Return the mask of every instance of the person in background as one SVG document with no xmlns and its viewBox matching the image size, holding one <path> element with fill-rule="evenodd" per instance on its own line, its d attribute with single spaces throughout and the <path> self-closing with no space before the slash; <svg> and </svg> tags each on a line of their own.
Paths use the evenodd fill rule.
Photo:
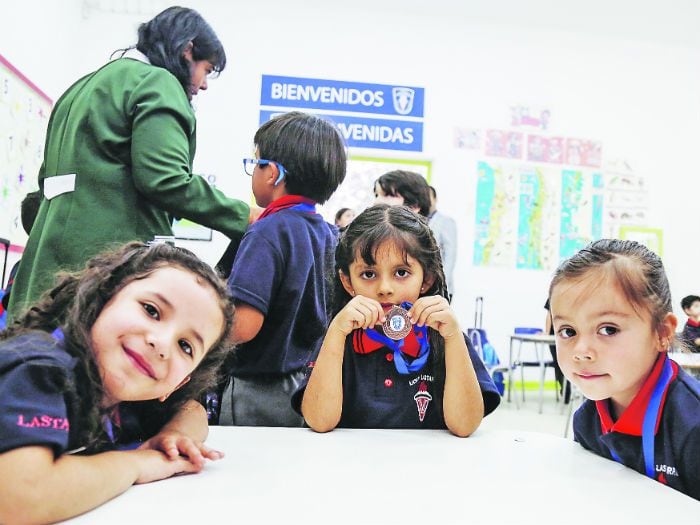
<svg viewBox="0 0 700 525">
<path fill-rule="evenodd" d="M 552 357 L 556 383 L 560 394 L 563 395 L 565 404 L 570 402 L 571 392 L 571 385 L 565 378 L 558 363 L 556 348 L 556 345 L 549 345 L 550 352 Z M 545 326 L 544 333 L 548 335 L 554 335 L 554 330 L 551 318 L 549 298 L 547 300 L 544 306 L 546 311 Z"/>
<path fill-rule="evenodd" d="M 42 197 L 41 192 L 38 190 L 33 192 L 29 192 L 22 201 L 21 206 L 21 220 L 24 231 L 29 235 L 37 215 Z M 8 280 L 0 304 L 0 316 L 7 310 L 14 280 L 19 266 L 19 260 L 13 266 L 9 273 Z"/>
<path fill-rule="evenodd" d="M 440 249 L 449 295 L 450 303 L 454 293 L 454 279 L 453 275 L 457 256 L 457 227 L 454 219 L 437 210 L 437 195 L 434 187 L 429 186 L 430 205 L 428 217 L 429 225 L 432 230 Z"/>
<path fill-rule="evenodd" d="M 355 213 L 353 209 L 347 208 L 340 208 L 335 215 L 335 224 L 338 228 L 341 233 L 345 230 L 350 223 L 355 217 Z"/>
<path fill-rule="evenodd" d="M 108 501 L 136 483 L 146 483 L 182 473 L 201 471 L 206 459 L 217 460 L 222 454 L 203 445 L 209 429 L 203 407 L 194 401 L 212 382 L 229 346 L 226 341 L 232 322 L 233 308 L 223 281 L 191 252 L 165 244 L 129 243 L 114 251 L 94 256 L 80 273 L 60 275 L 57 285 L 0 335 L 0 523 L 56 522 L 75 516 Z"/>
<path fill-rule="evenodd" d="M 430 208 L 430 195 L 429 187 L 424 177 L 414 172 L 399 170 L 396 170 L 386 173 L 378 178 L 374 185 L 375 204 L 383 203 L 391 205 L 405 206 L 424 217 L 428 217 Z"/>
<path fill-rule="evenodd" d="M 681 302 L 682 309 L 688 318 L 682 332 L 682 336 L 685 347 L 694 352 L 700 352 L 700 296 L 694 295 L 690 295 L 683 298 Z"/>
<path fill-rule="evenodd" d="M 363 428 L 405 428 L 448 429 L 457 436 L 467 436 L 474 432 L 484 417 L 498 407 L 500 396 L 483 363 L 460 328 L 458 321 L 446 298 L 446 287 L 438 248 L 426 220 L 405 207 L 379 204 L 365 210 L 352 222 L 340 238 L 336 253 L 336 283 L 334 297 L 334 315 L 317 356 L 310 364 L 307 379 L 294 396 L 293 404 L 314 431 L 325 432 L 338 427 Z"/>
<path fill-rule="evenodd" d="M 78 270 L 92 256 L 110 246 L 133 240 L 148 241 L 157 236 L 173 236 L 173 218 L 186 218 L 234 237 L 242 235 L 253 215 L 245 203 L 227 197 L 201 177 L 191 174 L 196 144 L 196 120 L 190 99 L 208 88 L 208 77 L 224 70 L 226 63 L 224 48 L 212 29 L 196 11 L 180 7 L 170 7 L 139 27 L 137 43 L 118 58 L 78 80 L 60 98 L 53 109 L 48 127 L 43 161 L 38 178 L 43 199 L 16 276 L 9 306 L 10 317 L 16 317 L 50 287 L 58 270 Z"/>
<path fill-rule="evenodd" d="M 583 447 L 601 456 L 618 462 L 696 499 L 700 499 L 700 384 L 667 356 L 674 342 L 677 319 L 673 313 L 669 285 L 661 259 L 646 247 L 633 241 L 603 239 L 592 243 L 559 265 L 551 282 L 549 295 L 559 363 L 564 374 L 588 399 L 574 415 L 574 437 Z"/>
<path fill-rule="evenodd" d="M 327 327 L 330 295 L 328 276 L 333 266 L 333 254 L 337 241 L 337 229 L 326 222 L 316 210 L 316 204 L 326 202 L 344 179 L 346 171 L 346 154 L 343 140 L 336 128 L 325 119 L 299 112 L 290 112 L 276 117 L 262 125 L 254 136 L 255 158 L 244 160 L 244 168 L 251 177 L 252 189 L 257 204 L 265 208 L 259 219 L 246 232 L 238 249 L 228 281 L 228 288 L 235 301 L 237 312 L 231 341 L 238 345 L 232 361 L 225 370 L 229 377 L 221 402 L 220 424 L 252 426 L 303 426 L 303 419 L 291 409 L 290 398 L 304 376 L 304 368 L 312 351 L 318 347 Z"/>
</svg>

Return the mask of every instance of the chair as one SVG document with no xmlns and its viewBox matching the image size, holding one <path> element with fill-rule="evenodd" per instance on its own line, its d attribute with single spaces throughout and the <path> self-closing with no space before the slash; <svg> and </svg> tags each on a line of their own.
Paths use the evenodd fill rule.
<svg viewBox="0 0 700 525">
<path fill-rule="evenodd" d="M 508 376 L 508 402 L 511 398 L 513 378 L 513 370 L 520 367 L 521 393 L 523 403 L 525 399 L 524 374 L 525 367 L 537 367 L 540 369 L 539 400 L 539 413 L 542 413 L 544 390 L 545 373 L 547 368 L 554 368 L 554 363 L 552 359 L 547 359 L 549 345 L 554 343 L 554 336 L 542 334 L 541 328 L 516 327 L 510 339 Z M 522 354 L 522 349 L 523 343 L 533 343 L 536 354 L 536 360 L 524 360 Z M 557 388 L 556 392 L 557 400 L 559 399 L 559 392 Z M 518 343 L 515 355 L 514 350 L 516 341 Z M 519 409 L 519 403 L 516 395 L 516 403 Z"/>
<path fill-rule="evenodd" d="M 472 345 L 484 364 L 486 369 L 502 397 L 503 393 L 503 374 L 508 372 L 509 366 L 501 363 L 492 347 L 488 355 L 485 350 L 484 331 L 481 329 L 468 329 L 467 334 L 471 341 Z"/>
</svg>

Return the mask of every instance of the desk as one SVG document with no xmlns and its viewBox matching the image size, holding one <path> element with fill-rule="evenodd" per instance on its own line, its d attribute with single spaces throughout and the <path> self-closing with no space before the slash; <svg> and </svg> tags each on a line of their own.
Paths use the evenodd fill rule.
<svg viewBox="0 0 700 525">
<path fill-rule="evenodd" d="M 306 429 L 235 427 L 212 427 L 208 444 L 227 453 L 224 459 L 207 465 L 201 474 L 177 477 L 150 484 L 136 486 L 106 504 L 70 522 L 76 524 L 236 524 L 274 523 L 325 524 L 394 523 L 404 525 L 412 523 L 436 524 L 451 523 L 586 524 L 598 521 L 623 524 L 699 523 L 700 503 L 614 462 L 594 455 L 572 441 L 539 433 L 478 430 L 471 438 L 459 439 L 444 431 L 414 430 L 367 430 L 339 429 L 323 435 Z"/>
<path fill-rule="evenodd" d="M 545 366 L 546 358 L 549 354 L 549 345 L 555 344 L 555 338 L 553 335 L 539 334 L 514 334 L 510 336 L 509 354 L 508 385 L 508 402 L 511 398 L 512 382 L 512 375 L 513 369 L 518 363 L 522 363 L 521 353 L 522 343 L 532 343 L 534 344 L 540 371 L 539 408 L 539 413 L 542 413 Z M 517 358 L 514 362 L 513 354 L 514 345 L 517 341 L 518 345 Z M 521 383 L 523 381 L 521 373 Z M 523 391 L 523 400 L 524 398 L 524 389 Z"/>
<path fill-rule="evenodd" d="M 669 357 L 677 363 L 683 368 L 687 370 L 694 371 L 700 370 L 700 353 L 674 352 L 669 352 Z"/>
</svg>

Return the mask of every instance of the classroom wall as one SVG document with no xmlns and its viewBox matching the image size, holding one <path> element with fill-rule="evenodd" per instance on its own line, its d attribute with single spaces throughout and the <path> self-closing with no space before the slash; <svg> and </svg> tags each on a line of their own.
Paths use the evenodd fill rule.
<svg viewBox="0 0 700 525">
<path fill-rule="evenodd" d="M 241 170 L 241 158 L 249 155 L 258 121 L 261 75 L 269 74 L 425 87 L 424 152 L 412 155 L 376 150 L 354 150 L 352 154 L 432 160 L 432 182 L 438 191 L 440 209 L 457 219 L 460 241 L 454 306 L 465 329 L 473 323 L 473 302 L 477 294 L 485 297 L 484 325 L 501 356 L 507 356 L 508 335 L 514 326 L 542 326 L 550 270 L 521 270 L 472 266 L 478 153 L 454 147 L 454 128 L 506 128 L 513 104 L 550 109 L 552 134 L 601 140 L 605 159 L 626 160 L 647 183 L 649 196 L 649 225 L 663 229 L 664 253 L 675 304 L 686 294 L 700 292 L 694 262 L 699 260 L 700 248 L 693 240 L 699 184 L 695 145 L 700 134 L 700 37 L 695 35 L 700 6 L 689 0 L 665 2 L 561 2 L 504 0 L 499 2 L 477 1 L 357 0 L 353 2 L 258 0 L 254 2 L 191 0 L 188 5 L 199 10 L 216 29 L 228 51 L 228 67 L 195 102 L 198 116 L 197 171 L 217 176 L 217 185 L 230 195 L 250 200 L 249 179 Z M 114 49 L 134 43 L 136 26 L 170 4 L 160 1 L 84 1 L 41 2 L 29 0 L 0 8 L 0 51 L 54 100 L 77 78 L 104 63 Z M 226 240 L 217 234 L 211 243 L 185 243 L 209 262 L 215 262 L 225 247 Z"/>
</svg>

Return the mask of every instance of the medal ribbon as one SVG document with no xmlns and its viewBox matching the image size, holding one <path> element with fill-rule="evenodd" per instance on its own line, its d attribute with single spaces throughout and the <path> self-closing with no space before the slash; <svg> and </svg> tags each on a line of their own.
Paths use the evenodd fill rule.
<svg viewBox="0 0 700 525">
<path fill-rule="evenodd" d="M 394 352 L 394 357 L 393 361 L 398 373 L 404 375 L 419 371 L 425 364 L 429 356 L 430 350 L 428 338 L 428 326 L 419 327 L 418 325 L 413 325 L 413 331 L 420 346 L 417 356 L 411 363 L 407 362 L 401 350 L 404 345 L 404 339 L 398 340 L 394 340 L 381 333 L 371 328 L 365 330 L 366 335 L 371 339 L 382 344 Z M 407 310 L 411 308 L 412 304 L 408 302 L 402 302 L 401 307 Z"/>
<path fill-rule="evenodd" d="M 654 450 L 656 422 L 657 422 L 662 399 L 668 385 L 673 377 L 673 369 L 669 359 L 666 355 L 661 375 L 654 388 L 648 405 L 645 413 L 642 425 L 642 445 L 645 467 L 645 472 L 648 477 L 654 479 Z M 613 448 L 609 445 L 609 449 L 614 460 L 622 464 L 622 462 L 619 456 Z"/>
</svg>

